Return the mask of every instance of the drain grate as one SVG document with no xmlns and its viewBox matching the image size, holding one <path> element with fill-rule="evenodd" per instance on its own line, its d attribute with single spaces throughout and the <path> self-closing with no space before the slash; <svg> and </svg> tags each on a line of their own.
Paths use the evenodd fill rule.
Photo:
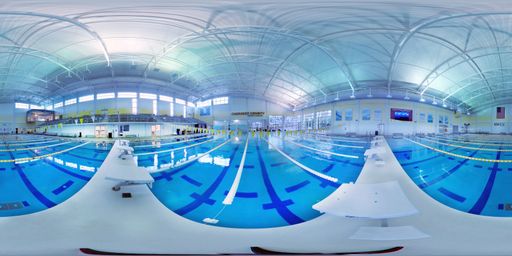
<svg viewBox="0 0 512 256">
<path fill-rule="evenodd" d="M 512 211 L 512 203 L 506 203 L 502 204 L 498 204 L 498 208 L 499 210 Z"/>
<path fill-rule="evenodd" d="M 3 210 L 9 210 L 20 209 L 24 207 L 24 206 L 23 202 L 13 202 L 11 203 L 0 203 L 0 211 Z"/>
</svg>

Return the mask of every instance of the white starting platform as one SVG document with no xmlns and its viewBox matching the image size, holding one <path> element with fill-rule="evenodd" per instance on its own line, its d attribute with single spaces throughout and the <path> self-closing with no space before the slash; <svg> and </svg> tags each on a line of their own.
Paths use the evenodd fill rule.
<svg viewBox="0 0 512 256">
<path fill-rule="evenodd" d="M 408 216 L 418 213 L 417 209 L 413 206 L 403 192 L 398 182 L 394 181 L 374 184 L 343 184 L 334 192 L 326 198 L 313 206 L 313 209 L 325 213 L 342 217 L 353 217 L 375 219 L 384 219 Z"/>
<path fill-rule="evenodd" d="M 348 239 L 359 240 L 387 241 L 404 240 L 412 240 L 417 239 L 428 238 L 429 236 L 416 228 L 412 226 L 404 226 L 380 227 L 374 226 L 376 227 L 361 227 Z"/>
<path fill-rule="evenodd" d="M 368 240 L 404 240 L 424 238 L 429 236 L 411 226 L 406 226 L 388 227 L 388 219 L 404 217 L 416 214 L 418 211 L 407 198 L 397 181 L 389 181 L 381 183 L 367 184 L 355 183 L 343 184 L 334 192 L 326 198 L 313 206 L 314 209 L 320 212 L 340 217 L 359 218 L 381 220 L 381 226 L 369 227 L 360 227 L 349 239 Z"/>
<path fill-rule="evenodd" d="M 137 166 L 136 162 L 133 155 L 133 148 L 128 146 L 128 141 L 118 140 L 114 145 L 112 150 L 116 150 L 119 151 L 119 155 L 117 159 L 113 159 L 115 162 L 105 179 L 118 182 L 111 189 L 118 192 L 123 186 L 138 185 L 147 185 L 151 187 L 154 180 L 147 169 Z"/>
</svg>

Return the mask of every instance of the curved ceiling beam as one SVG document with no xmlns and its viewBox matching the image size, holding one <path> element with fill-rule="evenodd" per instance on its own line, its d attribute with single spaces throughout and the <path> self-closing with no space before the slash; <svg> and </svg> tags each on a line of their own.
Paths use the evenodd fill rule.
<svg viewBox="0 0 512 256">
<path fill-rule="evenodd" d="M 420 84 L 418 91 L 421 91 L 421 93 L 425 93 L 425 92 L 436 79 L 440 77 L 445 73 L 456 67 L 457 67 L 461 64 L 467 63 L 469 61 L 466 59 L 462 60 L 452 65 L 446 69 L 441 72 L 438 72 L 440 68 L 448 64 L 453 60 L 459 58 L 464 53 L 459 53 L 447 59 L 434 68 L 422 81 Z M 512 51 L 502 51 L 498 52 L 493 52 L 472 56 L 472 59 L 479 59 L 477 58 L 501 54 L 508 54 L 512 53 Z M 444 98 L 445 100 L 454 95 L 457 92 L 452 92 L 454 93 L 450 93 Z M 489 48 L 479 48 L 471 51 L 467 51 L 466 53 L 469 53 L 473 51 L 479 51 L 483 49 L 491 49 Z M 468 86 L 466 85 L 460 86 L 459 90 Z M 425 85 L 428 81 L 428 83 L 425 87 Z M 481 72 L 485 73 L 484 71 Z"/>
<path fill-rule="evenodd" d="M 475 81 L 472 81 L 468 83 L 467 83 L 459 88 L 458 88 L 453 92 L 444 99 L 447 99 L 457 93 L 466 88 L 478 83 L 478 82 L 482 82 L 479 80 Z M 499 77 L 502 78 L 503 78 L 502 74 L 505 73 L 502 71 L 512 71 L 512 68 L 505 69 L 501 68 L 496 68 L 498 69 L 484 70 L 484 72 L 495 71 L 500 71 L 500 73 Z M 466 80 L 471 80 L 472 78 L 473 77 L 468 77 L 467 79 L 460 81 L 456 82 L 458 83 L 462 83 Z M 503 81 L 498 84 L 509 84 L 505 81 Z M 488 78 L 494 78 L 492 76 Z M 494 55 L 492 54 L 487 54 L 490 55 Z M 512 53 L 512 52 L 508 52 L 508 53 Z M 506 52 L 501 52 L 504 53 Z"/>
<path fill-rule="evenodd" d="M 419 23 L 410 28 L 407 32 L 403 34 L 399 41 L 395 46 L 392 56 L 388 71 L 387 85 L 389 89 L 392 82 L 392 78 L 394 71 L 396 68 L 396 64 L 399 56 L 406 43 L 419 31 L 433 24 L 453 19 L 482 16 L 508 15 L 512 15 L 512 12 L 486 12 L 482 13 L 470 13 L 455 15 L 449 15 L 440 17 L 436 17 Z"/>
<path fill-rule="evenodd" d="M 53 15 L 49 14 L 32 12 L 10 11 L 0 11 L 0 15 L 13 16 L 23 16 L 38 17 L 58 20 L 63 22 L 70 23 L 84 30 L 99 42 L 104 56 L 106 60 L 108 65 L 110 66 L 110 59 L 108 50 L 105 43 L 99 35 L 94 31 L 84 24 L 76 20 L 72 19 L 62 16 Z"/>
<path fill-rule="evenodd" d="M 483 96 L 484 96 L 488 95 L 494 92 L 489 91 L 484 93 L 479 93 L 463 101 L 456 106 L 459 106 L 465 104 L 470 106 L 472 106 L 468 103 L 471 102 Z M 510 88 L 495 90 L 496 93 L 512 91 L 512 87 Z M 512 82 L 504 82 L 504 84 L 512 84 Z M 495 102 L 493 101 L 495 100 L 491 101 L 489 102 Z M 501 97 L 499 98 L 503 98 L 505 97 Z M 470 107 L 470 108 L 471 109 L 473 107 Z M 485 101 L 488 102 L 490 101 Z M 510 101 L 509 102 L 510 104 Z"/>
<path fill-rule="evenodd" d="M 159 58 L 166 55 L 170 51 L 175 48 L 187 42 L 220 34 L 224 35 L 232 33 L 237 34 L 243 33 L 252 34 L 270 34 L 292 38 L 301 41 L 305 42 L 303 46 L 312 45 L 316 47 L 316 48 L 325 53 L 327 57 L 331 59 L 336 64 L 341 67 L 334 57 L 324 49 L 313 42 L 303 37 L 297 35 L 271 30 L 259 30 L 262 29 L 271 29 L 263 26 L 242 26 L 240 27 L 235 27 L 219 29 L 210 30 L 205 33 L 191 37 L 188 35 L 183 36 L 177 39 L 163 48 L 165 49 L 160 55 L 156 56 L 154 61 L 151 61 L 156 64 Z M 345 77 L 350 77 L 345 74 Z M 346 72 L 343 69 L 342 72 Z"/>
</svg>

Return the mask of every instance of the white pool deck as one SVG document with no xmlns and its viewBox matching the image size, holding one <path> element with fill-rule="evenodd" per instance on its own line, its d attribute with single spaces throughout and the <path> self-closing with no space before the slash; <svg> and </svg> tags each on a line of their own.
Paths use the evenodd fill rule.
<svg viewBox="0 0 512 256">
<path fill-rule="evenodd" d="M 412 204 L 418 209 L 419 213 L 412 216 L 389 220 L 389 226 L 401 226 L 412 225 L 432 237 L 423 239 L 396 241 L 365 241 L 348 239 L 362 226 L 378 226 L 380 221 L 347 218 L 325 215 L 301 224 L 279 228 L 263 229 L 236 229 L 215 227 L 191 221 L 175 214 L 161 204 L 153 195 L 147 186 L 132 186 L 123 188 L 118 192 L 113 192 L 111 188 L 115 182 L 104 179 L 119 160 L 117 151 L 112 150 L 98 172 L 84 188 L 68 200 L 51 209 L 41 212 L 23 216 L 0 218 L 0 255 L 81 255 L 77 248 L 84 247 L 119 252 L 162 253 L 249 253 L 249 246 L 262 246 L 270 249 L 303 252 L 337 252 L 382 249 L 395 246 L 406 247 L 395 255 L 510 255 L 512 251 L 511 235 L 512 219 L 476 216 L 454 210 L 436 201 L 423 192 L 411 181 L 394 157 L 386 142 L 385 151 L 381 156 L 386 165 L 375 165 L 375 159 L 370 159 L 365 165 L 357 183 L 375 183 L 397 180 Z M 121 192 L 131 192 L 134 198 L 128 199 L 120 198 Z"/>
</svg>

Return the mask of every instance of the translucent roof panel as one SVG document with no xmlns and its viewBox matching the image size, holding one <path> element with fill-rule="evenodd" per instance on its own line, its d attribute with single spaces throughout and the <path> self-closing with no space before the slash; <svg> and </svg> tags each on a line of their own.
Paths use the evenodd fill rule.
<svg viewBox="0 0 512 256">
<path fill-rule="evenodd" d="M 292 107 L 316 102 L 318 98 L 367 92 L 371 88 L 374 97 L 412 95 L 448 100 L 452 105 L 477 111 L 497 102 L 512 102 L 510 78 L 512 74 L 512 9 L 507 1 L 493 0 L 479 3 L 457 0 L 355 2 L 351 1 L 210 1 L 176 1 L 150 0 L 138 3 L 126 1 L 75 0 L 71 1 L 43 0 L 38 1 L 6 0 L 0 6 L 0 102 L 24 101 L 39 105 L 85 91 L 92 92 L 106 88 L 114 82 L 124 87 L 146 87 L 193 102 L 216 96 L 232 95 L 263 98 Z"/>
</svg>

